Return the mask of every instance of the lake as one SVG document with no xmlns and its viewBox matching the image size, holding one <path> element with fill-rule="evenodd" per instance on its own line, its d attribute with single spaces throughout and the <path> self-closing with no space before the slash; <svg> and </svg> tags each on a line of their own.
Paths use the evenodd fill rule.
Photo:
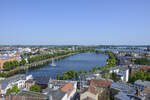
<svg viewBox="0 0 150 100">
<path fill-rule="evenodd" d="M 61 59 L 56 61 L 55 59 L 54 64 L 55 62 L 56 66 L 51 66 L 51 63 L 50 63 L 45 66 L 38 69 L 33 70 L 29 70 L 28 73 L 28 74 L 32 74 L 34 78 L 35 77 L 40 76 L 45 76 L 53 78 L 56 78 L 57 74 L 62 74 L 62 72 L 65 72 L 71 69 L 72 69 L 78 72 L 81 70 L 89 70 L 93 68 L 94 67 L 98 67 L 106 65 L 106 61 L 108 57 L 109 56 L 104 54 L 88 53 L 82 53 L 74 55 Z"/>
</svg>

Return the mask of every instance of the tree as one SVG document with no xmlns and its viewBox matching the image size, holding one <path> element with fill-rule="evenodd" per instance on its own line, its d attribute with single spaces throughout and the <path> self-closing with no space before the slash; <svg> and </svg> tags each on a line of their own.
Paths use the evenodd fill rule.
<svg viewBox="0 0 150 100">
<path fill-rule="evenodd" d="M 57 80 L 58 80 L 62 79 L 60 78 L 60 74 L 57 74 Z"/>
<path fill-rule="evenodd" d="M 4 72 L 0 72 L 0 77 L 6 77 L 6 73 Z"/>
<path fill-rule="evenodd" d="M 30 88 L 30 91 L 39 92 L 40 92 L 41 88 L 40 90 L 40 86 L 35 84 L 34 86 L 33 84 Z"/>
<path fill-rule="evenodd" d="M 150 73 L 148 72 L 144 72 L 139 70 L 137 71 L 132 75 L 129 76 L 129 82 L 132 83 L 133 83 L 137 80 L 145 80 L 149 81 L 150 79 Z"/>
<path fill-rule="evenodd" d="M 16 86 L 18 85 L 12 85 L 12 88 L 7 90 L 6 93 L 6 94 L 17 93 L 20 91 L 18 87 Z"/>
<path fill-rule="evenodd" d="M 105 69 L 103 69 L 105 70 L 101 73 L 103 78 L 108 78 L 106 79 L 110 78 L 110 75 L 109 70 Z"/>
<path fill-rule="evenodd" d="M 80 70 L 80 74 L 84 73 L 84 70 Z"/>
<path fill-rule="evenodd" d="M 19 65 L 18 61 L 14 60 L 15 61 L 8 61 L 4 63 L 3 68 L 7 70 L 13 69 L 14 68 L 18 66 Z"/>
<path fill-rule="evenodd" d="M 85 73 L 88 73 L 90 71 L 86 70 Z"/>
<path fill-rule="evenodd" d="M 69 70 L 67 73 L 69 79 L 71 79 L 75 78 L 75 76 L 76 72 L 73 70 Z"/>
<path fill-rule="evenodd" d="M 62 78 L 63 80 L 67 80 L 68 78 L 68 74 L 65 72 L 63 72 Z"/>
<path fill-rule="evenodd" d="M 117 74 L 113 72 L 111 75 L 111 79 L 115 82 L 119 81 L 120 79 Z"/>
<path fill-rule="evenodd" d="M 21 61 L 18 63 L 21 65 L 25 65 L 26 64 L 26 60 L 21 56 Z"/>
<path fill-rule="evenodd" d="M 149 64 L 149 60 L 146 58 L 137 58 L 134 62 L 136 63 L 134 64 L 144 65 L 148 65 Z"/>
</svg>

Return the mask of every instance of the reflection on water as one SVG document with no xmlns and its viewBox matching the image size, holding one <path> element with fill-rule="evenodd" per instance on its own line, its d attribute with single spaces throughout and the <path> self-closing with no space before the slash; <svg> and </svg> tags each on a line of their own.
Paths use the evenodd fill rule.
<svg viewBox="0 0 150 100">
<path fill-rule="evenodd" d="M 106 60 L 108 57 L 108 56 L 104 54 L 88 53 L 82 53 L 80 54 L 75 55 L 59 60 L 55 61 L 56 66 L 51 66 L 51 63 L 49 64 L 44 67 L 38 69 L 32 70 L 29 71 L 28 74 L 32 74 L 34 76 L 48 76 L 52 78 L 56 78 L 57 73 L 58 74 L 62 74 L 60 73 L 65 72 L 71 69 L 75 70 L 76 71 L 80 71 L 81 69 L 86 70 L 88 69 L 89 70 L 96 66 L 96 67 L 100 66 L 104 66 L 106 64 Z"/>
</svg>

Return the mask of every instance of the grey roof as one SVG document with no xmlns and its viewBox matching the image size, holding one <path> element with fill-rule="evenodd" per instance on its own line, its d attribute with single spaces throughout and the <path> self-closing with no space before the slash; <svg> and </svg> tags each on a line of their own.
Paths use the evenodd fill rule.
<svg viewBox="0 0 150 100">
<path fill-rule="evenodd" d="M 111 70 L 117 70 L 115 69 L 125 70 L 129 69 L 128 66 L 115 66 L 117 67 L 112 67 L 108 69 Z"/>
<path fill-rule="evenodd" d="M 0 80 L 0 82 L 2 89 L 5 89 L 8 85 L 9 84 L 13 82 L 15 82 L 19 80 L 25 80 L 26 79 L 26 75 L 24 74 L 19 74 L 5 79 L 4 80 Z"/>
<path fill-rule="evenodd" d="M 120 92 L 116 95 L 115 94 L 115 98 L 119 99 L 120 100 L 130 100 L 130 99 L 129 95 L 128 97 L 126 93 Z"/>
<path fill-rule="evenodd" d="M 51 84 L 55 86 L 61 86 L 67 83 L 67 81 L 63 80 L 50 80 L 48 84 Z"/>
<path fill-rule="evenodd" d="M 146 81 L 138 80 L 134 83 L 136 84 L 146 86 L 150 87 L 150 81 Z"/>
<path fill-rule="evenodd" d="M 115 82 L 113 83 L 112 83 L 110 87 L 118 90 L 121 91 L 126 92 L 124 93 L 135 94 L 136 92 L 136 90 L 132 87 L 126 84 L 119 82 Z"/>
<path fill-rule="evenodd" d="M 62 91 L 58 90 L 49 90 L 47 94 L 49 97 L 50 98 L 52 98 L 52 100 L 60 100 L 64 97 L 66 93 Z"/>
<path fill-rule="evenodd" d="M 116 96 L 115 94 L 115 98 L 119 99 L 119 100 L 150 100 L 148 99 L 149 97 L 147 95 L 147 99 L 146 98 L 144 95 L 140 95 L 138 96 L 134 94 L 130 94 L 122 92 L 119 92 Z"/>
<path fill-rule="evenodd" d="M 38 76 L 33 78 L 35 79 L 37 84 L 48 84 L 48 83 L 50 79 L 50 77 L 46 76 Z"/>
</svg>

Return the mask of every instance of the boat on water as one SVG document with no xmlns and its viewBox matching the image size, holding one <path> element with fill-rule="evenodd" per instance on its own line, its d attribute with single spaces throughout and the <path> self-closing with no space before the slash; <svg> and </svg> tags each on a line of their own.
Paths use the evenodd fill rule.
<svg viewBox="0 0 150 100">
<path fill-rule="evenodd" d="M 54 59 L 52 57 L 52 61 L 51 66 L 56 66 L 55 62 L 54 64 Z"/>
</svg>

